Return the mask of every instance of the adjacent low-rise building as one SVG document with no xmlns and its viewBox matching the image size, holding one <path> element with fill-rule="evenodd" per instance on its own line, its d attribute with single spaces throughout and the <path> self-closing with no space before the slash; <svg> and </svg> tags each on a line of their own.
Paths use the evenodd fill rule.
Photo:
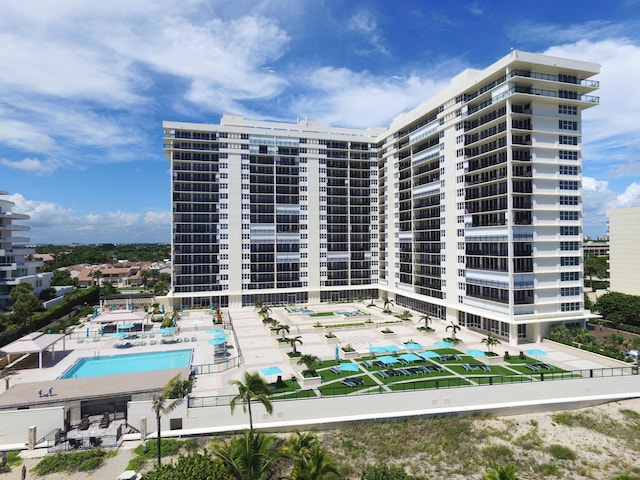
<svg viewBox="0 0 640 480">
<path fill-rule="evenodd" d="M 640 270 L 640 257 L 637 246 L 640 238 L 640 207 L 612 209 L 606 211 L 609 221 L 609 263 L 610 291 L 620 292 L 631 295 L 640 295 L 640 282 L 637 275 Z"/>
<path fill-rule="evenodd" d="M 38 267 L 43 266 L 43 261 L 34 257 L 35 250 L 26 246 L 29 240 L 27 237 L 19 236 L 20 232 L 29 231 L 29 226 L 16 223 L 30 219 L 28 215 L 13 212 L 14 203 L 7 199 L 8 192 L 0 190 L 0 312 L 11 312 L 11 303 L 9 296 L 12 289 L 19 284 L 28 283 L 33 287 L 33 293 L 37 296 L 43 290 L 50 288 L 52 273 L 48 272 L 37 272 Z"/>
</svg>

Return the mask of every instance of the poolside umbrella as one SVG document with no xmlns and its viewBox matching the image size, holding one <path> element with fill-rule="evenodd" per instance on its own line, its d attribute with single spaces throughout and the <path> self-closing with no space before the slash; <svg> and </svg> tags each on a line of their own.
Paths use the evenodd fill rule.
<svg viewBox="0 0 640 480">
<path fill-rule="evenodd" d="M 403 345 L 406 347 L 404 348 L 411 350 L 419 350 L 423 349 L 423 346 L 421 344 L 415 343 L 407 343 Z"/>
<path fill-rule="evenodd" d="M 93 318 L 96 318 L 98 315 L 98 308 L 96 307 L 94 307 L 93 314 Z"/>
<path fill-rule="evenodd" d="M 161 306 L 161 313 L 164 314 L 165 312 L 165 307 L 163 303 Z"/>
<path fill-rule="evenodd" d="M 436 352 L 429 350 L 427 351 L 421 352 L 418 354 L 422 357 L 426 359 L 433 358 L 440 358 L 440 355 Z"/>
<path fill-rule="evenodd" d="M 543 356 L 548 354 L 544 351 L 539 349 L 528 349 L 530 350 L 525 350 L 526 353 L 533 356 Z"/>
<path fill-rule="evenodd" d="M 110 336 L 116 338 L 122 338 L 128 335 L 124 332 L 117 332 L 115 333 L 111 333 Z"/>
<path fill-rule="evenodd" d="M 342 363 L 339 365 L 340 371 L 349 372 L 358 372 L 360 369 L 358 364 L 350 362 L 351 363 Z"/>
<path fill-rule="evenodd" d="M 385 347 L 373 346 L 369 349 L 371 353 L 384 353 L 387 351 Z"/>
<path fill-rule="evenodd" d="M 484 351 L 480 350 L 468 350 L 467 353 L 472 356 L 477 357 L 486 357 L 486 355 Z"/>
<path fill-rule="evenodd" d="M 340 359 L 339 349 L 338 345 L 336 345 L 335 350 L 335 357 L 336 361 L 339 361 Z"/>
<path fill-rule="evenodd" d="M 378 357 L 378 360 L 382 362 L 386 365 L 395 364 L 395 363 L 399 363 L 399 360 L 396 358 L 392 356 L 380 356 L 382 357 Z"/>
<path fill-rule="evenodd" d="M 395 345 L 389 345 L 384 347 L 385 351 L 385 352 L 389 352 L 391 353 L 400 351 L 402 348 Z"/>
<path fill-rule="evenodd" d="M 413 353 L 406 353 L 399 356 L 401 357 L 401 358 L 409 362 L 412 362 L 424 360 L 419 356 Z"/>
<path fill-rule="evenodd" d="M 118 330 L 129 330 L 133 328 L 134 328 L 134 324 L 130 323 L 126 324 L 123 324 L 119 326 L 118 325 Z"/>
<path fill-rule="evenodd" d="M 206 333 L 212 334 L 216 334 L 223 333 L 223 330 L 219 329 L 210 329 L 206 330 Z"/>
<path fill-rule="evenodd" d="M 164 327 L 166 328 L 160 328 L 158 331 L 159 333 L 164 334 L 171 334 L 171 336 L 174 332 L 173 328 L 169 327 Z"/>
<path fill-rule="evenodd" d="M 435 342 L 434 345 L 439 348 L 449 348 L 453 347 L 453 343 L 442 341 L 437 341 L 439 342 Z"/>
<path fill-rule="evenodd" d="M 229 335 L 225 333 L 219 333 L 214 336 L 215 339 L 225 339 L 229 337 Z"/>
<path fill-rule="evenodd" d="M 274 375 L 282 375 L 282 370 L 277 366 L 269 366 L 271 367 L 267 367 L 260 369 L 261 373 L 265 376 L 269 376 L 270 377 Z"/>
<path fill-rule="evenodd" d="M 222 339 L 213 339 L 208 341 L 208 343 L 212 345 L 222 345 L 226 343 L 226 340 Z"/>
</svg>

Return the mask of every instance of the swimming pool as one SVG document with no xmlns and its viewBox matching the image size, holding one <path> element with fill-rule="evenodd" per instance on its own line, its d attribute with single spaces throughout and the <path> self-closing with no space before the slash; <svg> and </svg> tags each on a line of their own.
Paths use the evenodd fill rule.
<svg viewBox="0 0 640 480">
<path fill-rule="evenodd" d="M 60 379 L 80 378 L 120 374 L 145 372 L 159 370 L 179 368 L 188 368 L 191 362 L 192 350 L 182 350 L 162 352 L 153 352 L 112 356 L 81 358 L 72 365 L 68 370 L 64 372 Z"/>
</svg>

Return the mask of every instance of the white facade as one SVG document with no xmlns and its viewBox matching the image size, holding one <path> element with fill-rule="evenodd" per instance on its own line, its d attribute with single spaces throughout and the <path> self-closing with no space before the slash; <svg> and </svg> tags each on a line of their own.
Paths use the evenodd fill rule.
<svg viewBox="0 0 640 480">
<path fill-rule="evenodd" d="M 242 116 L 225 115 L 218 126 L 164 121 L 165 151 L 171 163 L 173 209 L 173 305 L 251 305 L 258 299 L 272 304 L 299 303 L 388 296 L 403 305 L 444 320 L 489 332 L 515 343 L 520 339 L 539 340 L 553 323 L 583 324 L 590 312 L 584 311 L 582 286 L 581 111 L 598 103 L 598 98 L 589 95 L 599 84 L 588 79 L 600 70 L 595 64 L 515 51 L 482 71 L 468 70 L 455 77 L 447 90 L 394 120 L 389 128 L 351 129 L 328 127 L 305 121 L 294 124 L 246 120 Z"/>
<path fill-rule="evenodd" d="M 609 263 L 610 291 L 623 293 L 631 295 L 640 295 L 640 282 L 637 275 L 640 270 L 640 258 L 637 247 L 640 236 L 640 207 L 612 209 L 606 211 L 609 221 Z"/>
<path fill-rule="evenodd" d="M 15 224 L 14 221 L 22 221 L 30 219 L 28 215 L 13 213 L 12 210 L 15 204 L 1 197 L 6 196 L 8 192 L 0 191 L 0 312 L 7 312 L 11 310 L 9 298 L 10 291 L 17 285 L 21 283 L 30 283 L 36 296 L 43 290 L 50 288 L 51 272 L 38 273 L 36 269 L 44 264 L 41 260 L 30 259 L 35 250 L 24 246 L 30 240 L 26 237 L 17 236 L 14 232 L 24 232 L 29 230 L 28 226 Z"/>
</svg>

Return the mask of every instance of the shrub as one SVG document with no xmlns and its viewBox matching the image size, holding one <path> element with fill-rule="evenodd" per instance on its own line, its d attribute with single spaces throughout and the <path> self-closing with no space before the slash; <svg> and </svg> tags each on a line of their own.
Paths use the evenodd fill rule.
<svg viewBox="0 0 640 480">
<path fill-rule="evenodd" d="M 97 469 L 104 463 L 104 459 L 109 456 L 114 456 L 117 452 L 109 452 L 100 448 L 85 451 L 68 453 L 60 453 L 50 456 L 45 457 L 32 469 L 36 474 L 41 476 L 58 472 L 67 472 L 71 473 L 81 471 L 88 471 Z"/>
<path fill-rule="evenodd" d="M 557 444 L 553 444 L 549 446 L 549 452 L 555 459 L 560 460 L 574 460 L 576 457 L 575 453 L 569 448 L 563 445 Z"/>
</svg>

